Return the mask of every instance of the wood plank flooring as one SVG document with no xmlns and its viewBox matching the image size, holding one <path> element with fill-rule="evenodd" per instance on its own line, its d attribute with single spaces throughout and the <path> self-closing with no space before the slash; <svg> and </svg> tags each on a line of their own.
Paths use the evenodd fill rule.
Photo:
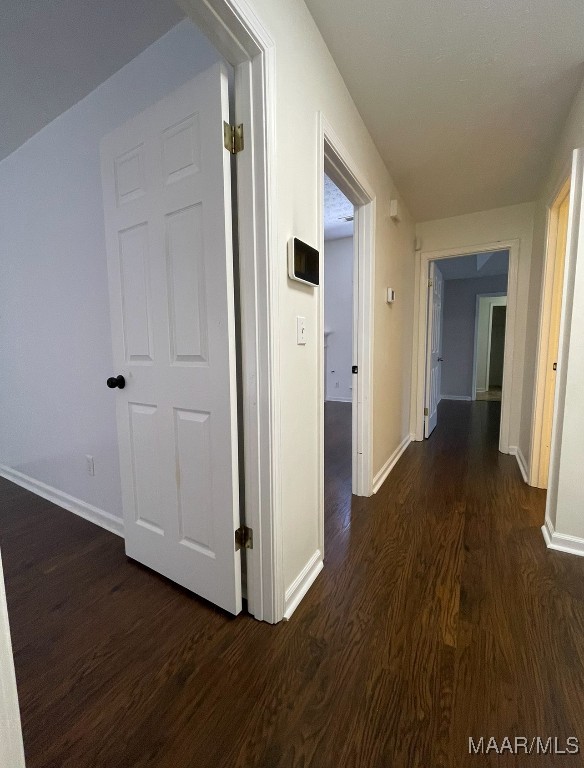
<svg viewBox="0 0 584 768">
<path fill-rule="evenodd" d="M 125 558 L 122 540 L 5 481 L 0 481 L 0 530 L 28 768 L 422 768 L 483 766 L 581 766 L 583 756 L 468 755 L 468 737 L 577 736 L 584 742 L 584 559 L 546 550 L 541 535 L 545 494 L 523 484 L 515 459 L 497 452 L 499 402 L 442 402 L 438 428 L 429 440 L 409 447 L 378 494 L 370 499 L 350 498 L 350 406 L 326 404 L 326 567 L 290 621 L 273 627 L 244 616 L 233 619 Z"/>
</svg>

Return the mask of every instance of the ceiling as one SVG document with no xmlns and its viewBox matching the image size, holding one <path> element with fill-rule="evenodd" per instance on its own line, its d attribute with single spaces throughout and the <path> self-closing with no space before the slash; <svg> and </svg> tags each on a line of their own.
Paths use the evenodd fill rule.
<svg viewBox="0 0 584 768">
<path fill-rule="evenodd" d="M 172 0 L 2 0 L 0 34 L 0 105 L 0 159 L 4 158 L 59 115 L 79 101 L 179 22 L 185 16 Z"/>
<path fill-rule="evenodd" d="M 354 0 L 306 0 L 357 106 L 385 162 L 417 221 L 422 221 L 534 200 L 547 169 L 553 147 L 583 76 L 584 46 L 584 2 L 580 0 L 399 0 L 368 0 L 355 6 Z"/>
<path fill-rule="evenodd" d="M 324 180 L 324 236 L 325 240 L 330 240 L 353 236 L 353 224 L 354 206 L 326 174 Z"/>
<path fill-rule="evenodd" d="M 508 267 L 509 263 L 508 250 L 498 251 L 471 255 L 440 260 L 437 264 L 444 279 L 445 280 L 465 279 L 485 277 L 508 274 Z"/>
</svg>

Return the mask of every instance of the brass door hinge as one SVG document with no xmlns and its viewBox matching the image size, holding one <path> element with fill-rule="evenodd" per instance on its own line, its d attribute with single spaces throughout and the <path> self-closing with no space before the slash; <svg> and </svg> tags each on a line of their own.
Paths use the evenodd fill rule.
<svg viewBox="0 0 584 768">
<path fill-rule="evenodd" d="M 243 124 L 235 125 L 231 125 L 224 121 L 224 144 L 226 149 L 232 154 L 236 154 L 243 150 L 244 146 L 243 128 Z"/>
<path fill-rule="evenodd" d="M 432 287 L 433 286 L 433 282 L 430 278 L 430 280 L 428 280 L 428 287 Z"/>
<path fill-rule="evenodd" d="M 242 549 L 253 549 L 253 530 L 246 526 L 242 526 L 235 531 L 235 551 Z"/>
<path fill-rule="evenodd" d="M 428 408 L 424 408 L 424 416 L 428 416 L 429 415 L 429 411 Z"/>
</svg>

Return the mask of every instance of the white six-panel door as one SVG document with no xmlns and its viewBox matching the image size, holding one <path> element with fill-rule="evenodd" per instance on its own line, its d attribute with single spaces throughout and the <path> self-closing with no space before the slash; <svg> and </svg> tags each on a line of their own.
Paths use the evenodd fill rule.
<svg viewBox="0 0 584 768">
<path fill-rule="evenodd" d="M 112 323 L 114 376 L 125 376 L 125 388 L 111 390 L 116 399 L 125 528 L 127 555 L 231 612 L 241 611 L 241 560 L 234 543 L 234 531 L 239 525 L 234 308 L 230 188 L 230 154 L 223 146 L 223 122 L 228 119 L 227 75 L 219 63 L 110 134 L 102 142 L 101 153 Z"/>
<path fill-rule="evenodd" d="M 440 399 L 441 379 L 442 296 L 443 292 L 443 276 L 433 261 L 430 265 L 430 282 L 428 316 L 427 359 L 426 394 L 425 437 L 429 437 L 437 424 L 437 407 Z"/>
</svg>

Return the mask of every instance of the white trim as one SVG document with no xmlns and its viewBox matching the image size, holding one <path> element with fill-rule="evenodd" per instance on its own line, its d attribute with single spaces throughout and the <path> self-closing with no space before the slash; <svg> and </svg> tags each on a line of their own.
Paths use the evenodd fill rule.
<svg viewBox="0 0 584 768">
<path fill-rule="evenodd" d="M 373 493 L 375 494 L 379 490 L 390 473 L 412 441 L 412 435 L 408 434 L 402 441 L 378 472 L 373 479 Z"/>
<path fill-rule="evenodd" d="M 289 620 L 297 607 L 312 585 L 323 568 L 323 560 L 321 551 L 317 550 L 310 559 L 292 584 L 286 591 L 285 600 L 284 619 Z"/>
<path fill-rule="evenodd" d="M 325 402 L 337 402 L 348 403 L 352 403 L 352 398 L 332 397 L 326 397 Z"/>
<path fill-rule="evenodd" d="M 584 556 L 584 539 L 565 534 L 561 534 L 556 532 L 550 519 L 546 516 L 544 525 L 541 528 L 546 545 L 549 549 L 580 556 Z"/>
<path fill-rule="evenodd" d="M 0 557 L 0 766 L 6 766 L 6 768 L 25 768 L 25 764 L 19 708 L 10 634 L 4 583 L 2 576 L 2 562 Z"/>
<path fill-rule="evenodd" d="M 116 516 L 31 477 L 5 465 L 0 465 L 0 476 L 65 509 L 123 538 L 124 534 L 124 521 Z"/>
<path fill-rule="evenodd" d="M 521 449 L 517 446 L 509 446 L 509 455 L 515 456 L 522 476 L 525 483 L 528 484 L 528 469 L 526 460 Z"/>
<path fill-rule="evenodd" d="M 467 396 L 449 395 L 442 394 L 440 397 L 441 400 L 467 401 L 472 401 L 473 398 L 471 396 Z"/>
<path fill-rule="evenodd" d="M 503 453 L 509 453 L 509 440 L 511 409 L 511 399 L 518 394 L 513 391 L 513 378 L 515 331 L 517 308 L 518 267 L 520 243 L 519 239 L 503 240 L 473 246 L 455 247 L 436 251 L 416 252 L 418 281 L 415 287 L 415 313 L 418 319 L 418 333 L 414 340 L 412 375 L 412 386 L 415 392 L 411 417 L 411 429 L 415 432 L 417 441 L 424 440 L 424 409 L 426 366 L 425 353 L 428 316 L 428 272 L 430 262 L 460 256 L 502 250 L 509 250 L 509 263 L 507 293 L 507 317 L 506 324 L 499 450 Z"/>
<path fill-rule="evenodd" d="M 254 548 L 247 553 L 248 609 L 256 618 L 275 623 L 283 619 L 284 603 L 283 539 L 281 491 L 281 467 L 279 329 L 280 276 L 276 222 L 273 210 L 277 199 L 276 180 L 276 84 L 275 45 L 270 35 L 246 0 L 177 0 L 181 7 L 207 35 L 220 52 L 235 68 L 235 103 L 236 120 L 247 125 L 244 151 L 237 155 L 237 179 L 242 339 L 242 366 L 246 523 L 254 530 Z"/>
</svg>

